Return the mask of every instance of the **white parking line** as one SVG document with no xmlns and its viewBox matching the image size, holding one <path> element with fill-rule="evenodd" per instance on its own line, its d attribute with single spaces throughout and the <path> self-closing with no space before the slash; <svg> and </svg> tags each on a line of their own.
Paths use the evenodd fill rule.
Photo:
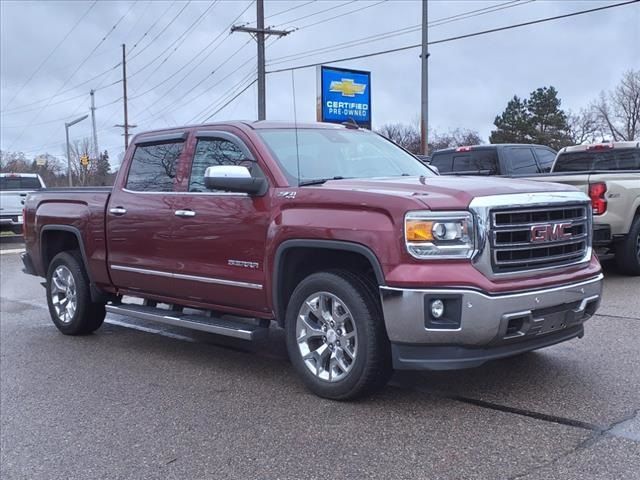
<svg viewBox="0 0 640 480">
<path fill-rule="evenodd" d="M 25 252 L 25 249 L 23 248 L 21 249 L 12 249 L 0 250 L 0 255 L 8 254 L 21 253 Z"/>
</svg>

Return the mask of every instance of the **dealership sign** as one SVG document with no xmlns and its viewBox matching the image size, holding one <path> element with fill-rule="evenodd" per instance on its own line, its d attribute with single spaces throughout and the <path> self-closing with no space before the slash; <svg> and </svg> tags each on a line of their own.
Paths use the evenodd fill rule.
<svg viewBox="0 0 640 480">
<path fill-rule="evenodd" d="M 322 66 L 318 68 L 318 94 L 317 117 L 318 121 L 335 123 L 354 122 L 365 128 L 371 128 L 371 85 L 370 72 Z"/>
</svg>

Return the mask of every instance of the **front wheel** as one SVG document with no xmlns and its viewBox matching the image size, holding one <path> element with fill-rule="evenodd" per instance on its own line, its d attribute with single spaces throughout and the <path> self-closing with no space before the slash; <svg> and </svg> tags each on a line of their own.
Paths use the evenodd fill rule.
<svg viewBox="0 0 640 480">
<path fill-rule="evenodd" d="M 385 385 L 391 373 L 390 350 L 389 342 L 385 331 L 379 302 L 369 286 L 352 273 L 346 271 L 317 272 L 304 279 L 293 292 L 287 308 L 286 325 L 288 353 L 294 367 L 308 388 L 319 396 L 337 400 L 347 400 L 363 396 Z"/>
<path fill-rule="evenodd" d="M 78 335 L 91 333 L 101 326 L 106 314 L 104 304 L 91 302 L 90 285 L 80 253 L 76 251 L 71 252 L 63 252 L 55 256 L 49 266 L 47 276 L 47 298 L 50 315 L 57 328 L 65 335 Z"/>
<path fill-rule="evenodd" d="M 627 275 L 632 275 L 636 276 L 640 275 L 640 216 L 636 216 L 631 226 L 629 233 L 626 237 L 616 248 L 616 261 L 620 270 Z"/>
</svg>

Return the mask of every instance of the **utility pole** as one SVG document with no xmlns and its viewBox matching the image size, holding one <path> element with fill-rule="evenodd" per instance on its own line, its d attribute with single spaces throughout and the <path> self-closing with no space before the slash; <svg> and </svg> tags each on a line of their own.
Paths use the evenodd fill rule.
<svg viewBox="0 0 640 480">
<path fill-rule="evenodd" d="M 257 28 L 246 27 L 242 26 L 231 26 L 231 33 L 236 32 L 243 32 L 252 34 L 257 42 L 257 69 L 258 75 L 257 79 L 258 91 L 258 120 L 266 120 L 266 80 L 265 57 L 265 38 L 270 35 L 275 35 L 280 37 L 288 35 L 291 32 L 282 30 L 275 30 L 264 27 L 264 0 L 256 0 L 257 14 Z"/>
<path fill-rule="evenodd" d="M 115 125 L 115 127 L 119 127 L 124 129 L 125 152 L 128 147 L 129 141 L 129 128 L 134 128 L 138 125 L 130 125 L 128 122 L 128 111 L 127 88 L 126 61 L 126 45 L 122 43 L 122 72 L 123 94 L 124 116 L 124 123 L 121 125 Z"/>
<path fill-rule="evenodd" d="M 128 147 L 129 133 L 128 117 L 127 94 L 127 89 L 126 62 L 126 45 L 122 43 L 122 56 L 123 78 L 123 93 L 124 115 L 124 131 L 125 147 L 125 151 Z"/>
<path fill-rule="evenodd" d="M 91 112 L 92 128 L 93 140 L 94 152 L 95 160 L 97 161 L 99 157 L 99 151 L 97 133 L 96 126 L 95 109 L 96 111 L 95 104 L 95 100 L 94 95 L 95 91 L 93 89 L 90 91 L 91 101 Z"/>
<path fill-rule="evenodd" d="M 422 0 L 422 40 L 421 63 L 421 120 L 420 124 L 421 134 L 421 153 L 428 156 L 428 59 L 429 55 L 428 50 L 428 0 Z"/>
</svg>

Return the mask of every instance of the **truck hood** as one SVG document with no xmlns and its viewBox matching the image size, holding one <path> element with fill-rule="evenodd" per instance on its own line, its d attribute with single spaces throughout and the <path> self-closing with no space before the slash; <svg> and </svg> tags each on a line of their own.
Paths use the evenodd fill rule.
<svg viewBox="0 0 640 480">
<path fill-rule="evenodd" d="M 470 176 L 435 176 L 433 177 L 394 177 L 382 178 L 334 180 L 326 182 L 320 187 L 324 189 L 358 191 L 400 197 L 411 197 L 422 202 L 431 209 L 466 209 L 474 197 L 523 193 L 575 191 L 574 187 L 565 185 L 507 178 Z"/>
</svg>

